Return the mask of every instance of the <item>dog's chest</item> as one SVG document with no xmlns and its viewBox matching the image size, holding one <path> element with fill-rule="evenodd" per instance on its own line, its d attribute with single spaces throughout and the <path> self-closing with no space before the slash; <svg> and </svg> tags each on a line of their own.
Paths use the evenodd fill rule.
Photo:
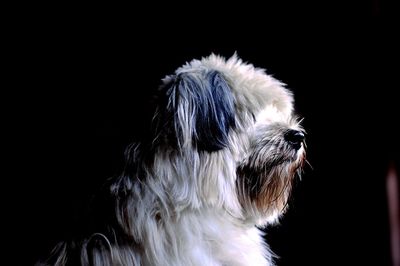
<svg viewBox="0 0 400 266">
<path fill-rule="evenodd" d="M 270 265 L 271 255 L 259 231 L 256 227 L 246 228 L 233 224 L 230 220 L 223 217 L 211 217 L 208 215 L 188 214 L 181 217 L 176 224 L 170 224 L 166 231 L 172 232 L 168 237 L 172 238 L 168 241 L 171 245 L 166 247 L 165 254 L 169 258 L 165 258 L 169 265 L 200 265 L 204 266 L 213 265 L 231 265 L 236 266 L 255 265 Z"/>
</svg>

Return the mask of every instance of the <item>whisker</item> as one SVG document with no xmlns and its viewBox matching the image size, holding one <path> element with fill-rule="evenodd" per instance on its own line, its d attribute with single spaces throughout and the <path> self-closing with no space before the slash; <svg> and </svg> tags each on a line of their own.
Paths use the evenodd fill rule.
<svg viewBox="0 0 400 266">
<path fill-rule="evenodd" d="M 309 167 L 312 169 L 310 170 L 314 170 L 313 166 L 311 164 L 306 158 L 305 160 L 306 164 L 310 166 Z"/>
</svg>

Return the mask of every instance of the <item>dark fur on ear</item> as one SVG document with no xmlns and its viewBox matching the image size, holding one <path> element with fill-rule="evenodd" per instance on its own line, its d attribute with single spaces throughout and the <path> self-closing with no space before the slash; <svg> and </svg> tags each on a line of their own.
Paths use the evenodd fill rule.
<svg viewBox="0 0 400 266">
<path fill-rule="evenodd" d="M 163 100 L 159 102 L 164 106 L 158 110 L 166 110 L 165 114 L 157 114 L 157 135 L 167 138 L 168 143 L 181 148 L 190 143 L 201 151 L 211 152 L 220 150 L 228 146 L 228 134 L 230 129 L 235 127 L 235 114 L 234 99 L 230 87 L 219 72 L 215 71 L 202 71 L 200 72 L 185 72 L 173 77 L 169 83 L 161 90 Z"/>
</svg>

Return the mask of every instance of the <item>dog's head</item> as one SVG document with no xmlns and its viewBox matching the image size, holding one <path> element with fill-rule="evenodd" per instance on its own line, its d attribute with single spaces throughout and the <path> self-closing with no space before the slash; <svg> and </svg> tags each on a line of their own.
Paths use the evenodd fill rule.
<svg viewBox="0 0 400 266">
<path fill-rule="evenodd" d="M 155 156 L 151 168 L 156 170 L 156 175 L 168 190 L 174 206 L 197 208 L 206 207 L 220 208 L 243 220 L 264 224 L 275 219 L 285 209 L 294 176 L 299 172 L 305 159 L 304 140 L 304 133 L 293 114 L 293 97 L 283 84 L 265 73 L 265 71 L 244 63 L 235 55 L 227 60 L 214 55 L 199 60 L 195 60 L 178 69 L 175 74 L 165 78 L 158 97 L 158 109 L 154 118 L 154 134 L 151 139 Z"/>
</svg>

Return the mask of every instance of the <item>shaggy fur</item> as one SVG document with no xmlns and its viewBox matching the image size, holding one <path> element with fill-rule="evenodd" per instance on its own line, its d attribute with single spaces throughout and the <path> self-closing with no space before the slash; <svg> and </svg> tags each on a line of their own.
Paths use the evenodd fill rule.
<svg viewBox="0 0 400 266">
<path fill-rule="evenodd" d="M 272 253 L 263 241 L 262 232 L 257 228 L 275 222 L 285 209 L 293 180 L 305 161 L 304 138 L 301 127 L 293 116 L 293 97 L 283 84 L 252 65 L 244 63 L 235 55 L 227 60 L 215 55 L 199 60 L 194 60 L 178 69 L 174 74 L 165 78 L 158 93 L 157 110 L 154 116 L 152 134 L 141 143 L 130 146 L 126 151 L 127 161 L 125 172 L 107 185 L 104 196 L 104 213 L 108 207 L 110 213 L 105 216 L 104 226 L 92 235 L 73 242 L 60 243 L 44 265 L 202 265 L 272 265 Z"/>
</svg>

